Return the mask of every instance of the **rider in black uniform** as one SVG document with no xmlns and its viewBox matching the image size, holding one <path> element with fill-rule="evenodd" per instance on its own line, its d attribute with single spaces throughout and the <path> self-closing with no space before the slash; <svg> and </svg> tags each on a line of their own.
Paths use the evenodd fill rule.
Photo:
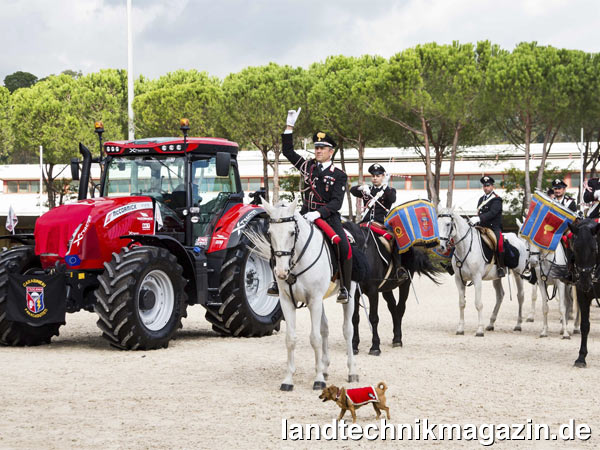
<svg viewBox="0 0 600 450">
<path fill-rule="evenodd" d="M 347 174 L 333 165 L 332 159 L 336 142 L 324 132 L 318 132 L 312 137 L 315 148 L 315 158 L 307 160 L 294 151 L 293 144 L 293 128 L 300 110 L 297 111 L 291 109 L 288 113 L 286 129 L 282 135 L 282 148 L 283 154 L 300 172 L 302 187 L 302 194 L 303 204 L 300 212 L 310 223 L 319 218 L 327 222 L 341 239 L 337 247 L 341 281 L 337 302 L 342 303 L 348 303 L 351 280 L 352 264 L 350 245 L 342 226 L 340 212 L 343 202 L 347 184 Z M 269 289 L 268 294 L 273 295 L 278 295 L 277 286 L 275 282 Z"/>
<path fill-rule="evenodd" d="M 575 212 L 577 211 L 577 206 L 575 201 L 572 197 L 565 193 L 566 185 L 563 180 L 559 179 L 555 179 L 552 183 L 552 187 L 554 195 L 554 200 L 560 204 L 568 208 L 570 211 Z"/>
<path fill-rule="evenodd" d="M 473 225 L 477 225 L 491 229 L 495 234 L 497 242 L 497 273 L 499 277 L 505 277 L 504 264 L 504 250 L 501 236 L 502 224 L 502 198 L 494 192 L 494 184 L 495 180 L 489 176 L 484 176 L 479 180 L 483 187 L 484 195 L 478 199 L 478 216 L 471 217 L 470 222 Z"/>
</svg>

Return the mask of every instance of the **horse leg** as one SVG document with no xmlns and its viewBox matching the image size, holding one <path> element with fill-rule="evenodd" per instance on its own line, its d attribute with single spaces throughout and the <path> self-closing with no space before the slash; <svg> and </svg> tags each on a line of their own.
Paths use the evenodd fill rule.
<svg viewBox="0 0 600 450">
<path fill-rule="evenodd" d="M 369 314 L 369 319 L 372 329 L 372 343 L 371 347 L 369 351 L 369 355 L 378 356 L 381 354 L 380 345 L 380 338 L 378 334 L 378 324 L 379 320 L 378 313 L 378 293 L 376 289 L 370 289 L 367 295 L 368 295 L 370 307 Z"/>
<path fill-rule="evenodd" d="M 496 294 L 496 301 L 490 320 L 489 324 L 486 328 L 486 331 L 494 331 L 495 323 L 504 296 L 504 292 L 502 284 L 501 279 L 493 279 L 493 284 Z"/>
<path fill-rule="evenodd" d="M 567 285 L 567 289 L 571 290 L 571 291 L 575 313 L 574 325 L 573 334 L 580 334 L 580 327 L 581 317 L 579 305 L 577 299 L 577 293 L 575 288 L 571 285 Z"/>
<path fill-rule="evenodd" d="M 322 341 L 321 334 L 321 324 L 323 313 L 323 305 L 322 298 L 313 297 L 308 302 L 308 308 L 310 312 L 311 320 L 310 342 L 315 354 L 315 379 L 313 385 L 313 389 L 316 390 L 324 389 L 326 386 L 323 373 L 324 372 L 323 361 Z"/>
<path fill-rule="evenodd" d="M 325 313 L 325 309 L 323 307 L 321 322 L 321 329 L 320 329 L 322 341 L 322 353 L 323 371 L 323 375 L 326 380 L 328 376 L 328 368 L 330 364 L 330 359 L 328 349 L 328 342 L 329 330 L 328 321 Z"/>
<path fill-rule="evenodd" d="M 466 288 L 463 283 L 459 275 L 459 272 L 457 271 L 454 278 L 458 290 L 459 300 L 459 322 L 456 333 L 458 335 L 464 335 L 464 310 L 466 305 L 466 301 L 465 294 Z"/>
<path fill-rule="evenodd" d="M 395 307 L 395 312 L 392 313 L 394 328 L 394 335 L 392 343 L 393 347 L 403 347 L 402 336 L 402 322 L 406 307 L 406 302 L 408 297 L 410 285 L 410 280 L 408 280 L 399 287 L 399 296 L 398 301 Z M 388 296 L 394 299 L 393 291 L 383 294 L 389 306 L 389 301 L 387 297 Z"/>
<path fill-rule="evenodd" d="M 538 284 L 535 284 L 531 286 L 531 309 L 527 317 L 526 322 L 534 322 L 535 310 L 535 306 L 537 298 L 537 294 Z M 536 270 L 538 269 L 533 269 Z M 540 279 L 539 277 L 538 280 Z"/>
<path fill-rule="evenodd" d="M 484 337 L 484 328 L 483 309 L 483 305 L 481 295 L 482 285 L 482 281 L 480 277 L 474 277 L 473 282 L 475 290 L 475 306 L 477 310 L 478 316 L 478 325 L 477 330 L 475 336 L 480 337 Z M 498 300 L 496 307 L 499 307 Z"/>
<path fill-rule="evenodd" d="M 516 272 L 512 272 L 514 281 L 516 286 L 517 292 L 518 312 L 517 323 L 513 331 L 522 331 L 523 314 L 524 294 L 524 288 L 523 281 L 520 277 Z M 510 282 L 508 278 L 507 277 L 507 281 Z"/>
<path fill-rule="evenodd" d="M 359 354 L 359 344 L 360 340 L 359 335 L 360 306 L 360 294 L 357 288 L 354 298 L 355 300 L 352 317 L 353 331 L 352 346 L 354 355 Z"/>
<path fill-rule="evenodd" d="M 548 314 L 549 310 L 548 299 L 546 288 L 543 283 L 540 279 L 540 290 L 542 298 L 543 325 L 542 330 L 540 334 L 540 338 L 547 337 L 548 335 Z"/>
<path fill-rule="evenodd" d="M 280 387 L 280 390 L 285 391 L 293 391 L 293 376 L 295 372 L 294 353 L 297 340 L 296 331 L 296 308 L 288 298 L 281 296 L 280 299 L 280 303 L 285 321 L 286 329 L 287 365 L 287 373 Z"/>
<path fill-rule="evenodd" d="M 581 339 L 579 355 L 574 365 L 580 368 L 586 367 L 587 345 L 587 340 L 590 328 L 590 323 L 589 319 L 591 300 L 592 302 L 591 293 L 589 298 L 581 292 L 577 292 L 577 298 L 579 307 L 581 314 Z"/>
<path fill-rule="evenodd" d="M 344 316 L 343 333 L 346 343 L 347 354 L 348 382 L 359 382 L 359 376 L 356 370 L 354 358 L 353 339 L 353 325 L 352 321 L 355 305 L 354 303 L 350 302 L 343 305 Z M 357 291 L 355 282 L 351 282 L 351 291 L 353 292 Z"/>
<path fill-rule="evenodd" d="M 558 283 L 557 290 L 559 305 L 559 309 L 561 316 L 561 331 L 562 339 L 570 339 L 570 336 L 568 332 L 568 308 L 567 304 L 568 302 L 565 284 L 561 282 L 557 281 L 555 282 Z"/>
</svg>

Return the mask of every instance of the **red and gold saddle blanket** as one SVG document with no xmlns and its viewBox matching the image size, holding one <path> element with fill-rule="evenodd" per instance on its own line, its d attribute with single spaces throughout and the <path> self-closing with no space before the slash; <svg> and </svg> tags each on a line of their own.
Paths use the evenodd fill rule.
<svg viewBox="0 0 600 450">
<path fill-rule="evenodd" d="M 378 402 L 379 400 L 376 392 L 374 388 L 372 386 L 368 387 L 350 389 L 346 390 L 346 395 L 349 401 L 353 404 L 358 406 L 363 405 L 370 402 Z"/>
</svg>

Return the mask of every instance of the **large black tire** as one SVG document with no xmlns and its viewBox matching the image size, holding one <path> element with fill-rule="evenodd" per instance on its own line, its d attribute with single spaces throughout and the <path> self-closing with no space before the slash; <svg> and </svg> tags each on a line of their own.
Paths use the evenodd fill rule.
<svg viewBox="0 0 600 450">
<path fill-rule="evenodd" d="M 33 269 L 41 268 L 40 260 L 35 254 L 33 246 L 21 246 L 6 251 L 0 255 L 0 343 L 4 345 L 17 346 L 32 346 L 44 344 L 49 344 L 53 336 L 58 336 L 61 324 L 49 324 L 36 327 L 18 322 L 14 322 L 7 319 L 8 283 L 8 277 L 7 266 L 15 264 L 15 268 L 18 273 L 23 274 Z"/>
<path fill-rule="evenodd" d="M 186 317 L 187 295 L 185 291 L 187 282 L 182 276 L 182 268 L 178 263 L 176 257 L 166 249 L 152 246 L 138 246 L 131 248 L 123 248 L 119 254 L 114 253 L 111 261 L 104 264 L 105 270 L 98 280 L 100 285 L 96 291 L 96 303 L 94 308 L 99 317 L 97 325 L 112 346 L 128 350 L 147 350 L 167 347 L 177 330 L 182 327 L 181 318 Z"/>
<path fill-rule="evenodd" d="M 279 330 L 282 317 L 282 311 L 277 297 L 267 297 L 266 291 L 273 278 L 269 263 L 250 251 L 253 246 L 246 236 L 242 235 L 238 246 L 228 250 L 220 274 L 220 294 L 223 304 L 219 307 L 208 307 L 205 318 L 212 324 L 214 330 L 223 335 L 232 335 L 238 337 L 259 337 L 271 334 Z"/>
</svg>

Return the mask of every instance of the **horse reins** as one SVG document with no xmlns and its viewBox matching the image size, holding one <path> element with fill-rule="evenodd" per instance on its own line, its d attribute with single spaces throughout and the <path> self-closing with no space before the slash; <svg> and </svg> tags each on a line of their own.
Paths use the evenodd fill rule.
<svg viewBox="0 0 600 450">
<path fill-rule="evenodd" d="M 454 247 L 456 250 L 457 245 L 465 239 L 469 233 L 471 238 L 468 250 L 462 259 L 459 259 L 455 251 L 452 256 L 456 259 L 456 265 L 459 270 L 459 274 L 461 281 L 464 286 L 470 286 L 474 283 L 471 280 L 471 284 L 467 284 L 464 280 L 462 273 L 462 267 L 466 259 L 470 253 L 472 249 L 473 239 L 473 232 L 472 227 L 469 223 L 469 228 L 465 234 L 459 240 L 454 243 Z M 441 214 L 437 217 L 449 217 L 451 220 L 451 228 L 448 237 L 440 237 L 439 240 L 447 241 L 449 246 L 451 238 L 452 233 L 455 228 L 454 217 L 450 214 Z"/>
</svg>

